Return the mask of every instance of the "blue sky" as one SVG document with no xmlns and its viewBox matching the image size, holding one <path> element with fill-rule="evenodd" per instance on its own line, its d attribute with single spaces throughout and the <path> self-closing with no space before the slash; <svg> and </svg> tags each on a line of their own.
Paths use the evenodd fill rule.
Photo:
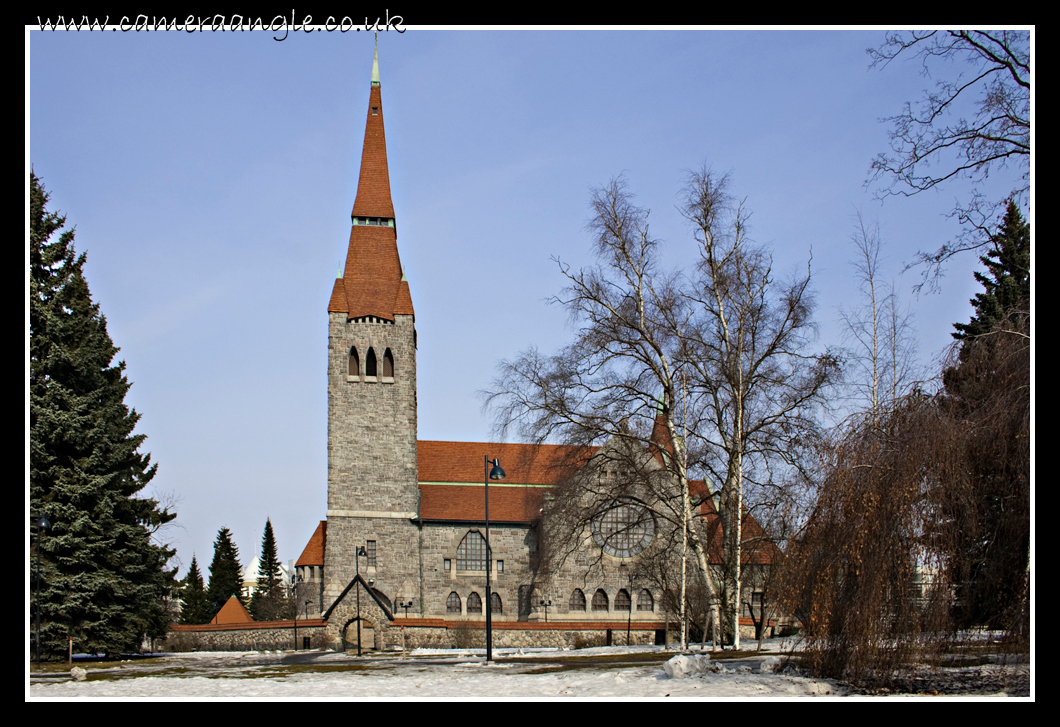
<svg viewBox="0 0 1060 727">
<path fill-rule="evenodd" d="M 933 193 L 878 202 L 865 184 L 870 160 L 887 146 L 887 118 L 932 84 L 914 60 L 870 70 L 865 49 L 882 43 L 883 30 L 489 30 L 412 29 L 379 34 L 380 70 L 398 241 L 417 313 L 420 439 L 490 440 L 492 422 L 475 393 L 489 386 L 498 363 L 531 345 L 552 352 L 571 338 L 563 311 L 545 302 L 563 286 L 553 255 L 576 267 L 590 263 L 589 190 L 622 173 L 650 215 L 671 266 L 691 265 L 696 251 L 675 205 L 686 171 L 705 165 L 732 175 L 732 189 L 752 209 L 752 237 L 772 249 L 778 271 L 804 266 L 812 249 L 821 346 L 841 344 L 836 306 L 856 303 L 850 240 L 856 209 L 880 224 L 886 247 L 884 268 L 915 316 L 921 358 L 927 366 L 949 342 L 952 323 L 970 318 L 976 258 L 967 254 L 950 262 L 939 294 L 911 294 L 920 272 L 900 273 L 918 250 L 933 250 L 958 230 L 944 214 L 966 190 L 958 182 Z M 133 384 L 128 400 L 143 416 L 138 429 L 159 469 L 152 489 L 177 496 L 179 518 L 168 534 L 185 569 L 194 552 L 205 570 L 218 528 L 232 529 L 244 564 L 258 552 L 265 519 L 271 516 L 283 561 L 296 558 L 326 509 L 326 308 L 334 279 L 345 257 L 367 107 L 373 45 L 369 33 L 294 33 L 279 43 L 268 33 L 33 32 L 29 33 L 27 160 L 77 231 L 76 248 L 88 254 L 87 276 Z M 1015 172 L 992 174 L 988 197 L 1002 199 L 1014 183 Z"/>
</svg>

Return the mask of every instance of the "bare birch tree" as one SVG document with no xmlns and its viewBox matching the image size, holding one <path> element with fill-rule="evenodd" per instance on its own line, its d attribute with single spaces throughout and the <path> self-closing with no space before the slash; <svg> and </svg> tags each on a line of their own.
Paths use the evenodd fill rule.
<svg viewBox="0 0 1060 727">
<path fill-rule="evenodd" d="M 726 611 L 732 625 L 735 650 L 740 648 L 739 622 L 745 494 L 749 484 L 760 500 L 780 496 L 775 466 L 797 466 L 804 447 L 813 437 L 821 396 L 839 369 L 834 355 L 809 351 L 815 330 L 812 320 L 813 300 L 810 290 L 810 270 L 787 281 L 778 281 L 773 275 L 771 255 L 749 241 L 746 206 L 730 197 L 727 177 L 705 169 L 689 175 L 682 212 L 693 225 L 701 257 L 697 273 L 684 294 L 695 313 L 693 323 L 681 329 L 682 355 L 703 419 L 693 434 L 702 453 L 699 462 L 717 489 L 719 514 L 724 532 Z"/>
<path fill-rule="evenodd" d="M 637 207 L 621 178 L 594 193 L 592 228 L 599 265 L 576 271 L 560 265 L 569 285 L 556 301 L 567 308 L 578 328 L 575 342 L 548 358 L 531 349 L 513 362 L 504 362 L 486 404 L 495 408 L 502 431 L 513 427 L 532 441 L 556 440 L 579 445 L 618 442 L 606 452 L 620 476 L 603 479 L 584 472 L 550 507 L 569 535 L 546 531 L 545 539 L 561 559 L 580 545 L 577 534 L 599 514 L 599 506 L 631 494 L 633 486 L 650 492 L 652 511 L 675 527 L 682 550 L 698 564 L 712 617 L 715 647 L 720 642 L 723 604 L 732 629 L 735 648 L 739 648 L 740 572 L 745 483 L 749 481 L 758 493 L 776 494 L 773 467 L 794 464 L 814 428 L 814 407 L 836 370 L 835 357 L 807 352 L 813 332 L 809 273 L 783 285 L 773 279 L 769 255 L 747 242 L 744 209 L 731 206 L 724 178 L 704 172 L 691 176 L 683 212 L 693 224 L 701 260 L 692 275 L 667 274 L 658 268 L 658 243 L 648 234 L 647 211 Z M 702 517 L 704 498 L 717 496 L 723 530 L 724 587 L 711 564 L 712 532 Z M 683 642 L 687 637 L 687 577 L 682 578 L 680 602 Z M 690 492 L 690 470 L 707 475 L 706 492 Z"/>
<path fill-rule="evenodd" d="M 915 342 L 911 335 L 911 315 L 903 312 L 895 287 L 884 282 L 880 267 L 883 246 L 878 223 L 867 224 L 858 211 L 852 242 L 855 252 L 852 264 L 862 299 L 852 308 L 839 310 L 849 345 L 847 356 L 847 383 L 857 396 L 867 403 L 867 413 L 872 422 L 878 421 L 881 411 L 899 398 L 913 382 L 915 375 Z"/>
<path fill-rule="evenodd" d="M 694 505 L 688 490 L 687 430 L 699 426 L 688 408 L 679 406 L 682 384 L 681 331 L 696 313 L 680 290 L 680 277 L 660 270 L 657 241 L 650 236 L 647 211 L 636 206 L 623 178 L 593 192 L 591 229 L 599 264 L 576 271 L 559 263 L 568 285 L 554 302 L 565 307 L 578 327 L 575 342 L 548 358 L 531 349 L 515 360 L 502 362 L 493 390 L 486 393 L 486 404 L 495 410 L 501 432 L 514 428 L 524 437 L 539 442 L 550 440 L 583 445 L 617 443 L 599 455 L 606 460 L 576 475 L 565 489 L 558 491 L 549 509 L 544 542 L 557 562 L 581 546 L 581 533 L 600 513 L 600 509 L 635 491 L 645 493 L 654 514 L 688 536 L 688 547 L 701 565 L 710 601 L 717 607 L 717 589 L 709 568 L 706 546 L 692 526 Z M 669 446 L 660 450 L 657 443 L 661 436 Z M 686 622 L 682 597 L 682 623 Z"/>
</svg>

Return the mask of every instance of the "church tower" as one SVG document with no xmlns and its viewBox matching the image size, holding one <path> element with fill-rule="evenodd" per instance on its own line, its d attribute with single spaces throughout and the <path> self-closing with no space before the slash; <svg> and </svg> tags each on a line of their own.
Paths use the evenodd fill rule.
<svg viewBox="0 0 1060 727">
<path fill-rule="evenodd" d="M 360 572 L 387 600 L 412 599 L 419 605 L 418 536 L 414 522 L 418 509 L 417 457 L 416 342 L 414 309 L 397 248 L 397 223 L 390 192 L 383 110 L 376 48 L 358 186 L 352 212 L 352 226 L 344 270 L 335 281 L 329 304 L 328 407 L 328 499 L 323 608 L 329 610 L 355 577 L 357 548 L 366 547 L 367 557 L 360 558 Z"/>
</svg>

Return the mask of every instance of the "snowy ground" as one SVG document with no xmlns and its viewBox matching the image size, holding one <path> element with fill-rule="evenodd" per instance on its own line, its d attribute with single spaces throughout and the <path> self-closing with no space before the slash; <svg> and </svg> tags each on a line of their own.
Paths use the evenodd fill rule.
<svg viewBox="0 0 1060 727">
<path fill-rule="evenodd" d="M 534 699 L 567 698 L 607 699 L 682 698 L 837 698 L 848 692 L 832 682 L 769 670 L 780 665 L 776 653 L 744 654 L 735 659 L 693 659 L 700 670 L 684 678 L 670 678 L 663 666 L 674 654 L 659 647 L 612 647 L 572 651 L 497 649 L 494 663 L 487 665 L 478 650 L 417 650 L 404 659 L 392 654 L 359 658 L 333 653 L 206 652 L 166 655 L 159 659 L 127 662 L 98 669 L 87 663 L 87 680 L 28 685 L 28 698 L 278 699 Z"/>
</svg>

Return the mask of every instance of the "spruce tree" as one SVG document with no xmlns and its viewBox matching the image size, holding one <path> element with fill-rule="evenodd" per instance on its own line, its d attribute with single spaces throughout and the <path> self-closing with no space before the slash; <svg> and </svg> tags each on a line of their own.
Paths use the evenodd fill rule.
<svg viewBox="0 0 1060 727">
<path fill-rule="evenodd" d="M 992 239 L 994 247 L 982 260 L 988 272 L 974 274 L 984 290 L 971 301 L 976 311 L 969 324 L 955 324 L 954 337 L 961 341 L 957 363 L 944 371 L 945 406 L 964 439 L 967 460 L 947 498 L 941 504 L 942 519 L 955 524 L 955 544 L 948 565 L 955 596 L 953 614 L 956 627 L 986 626 L 1026 634 L 1029 627 L 1030 461 L 1031 358 L 1030 353 L 1030 232 L 1016 205 L 1010 202 L 1002 224 Z"/>
<path fill-rule="evenodd" d="M 210 611 L 208 598 L 206 592 L 203 578 L 198 567 L 196 558 L 193 556 L 187 575 L 182 582 L 181 597 L 183 604 L 180 621 L 181 624 L 205 624 L 209 622 L 213 615 Z"/>
<path fill-rule="evenodd" d="M 271 520 L 267 519 L 263 535 L 256 588 L 250 603 L 250 612 L 253 618 L 258 621 L 274 620 L 282 617 L 285 605 L 285 597 L 283 585 L 279 576 L 280 568 Z"/>
<path fill-rule="evenodd" d="M 232 541 L 231 533 L 227 527 L 223 527 L 219 531 L 214 544 L 214 554 L 210 569 L 210 579 L 207 592 L 211 620 L 233 594 L 243 602 L 242 589 L 242 571 L 239 561 L 238 549 Z"/>
<path fill-rule="evenodd" d="M 175 516 L 155 501 L 138 495 L 157 472 L 148 455 L 139 452 L 146 436 L 132 433 L 141 416 L 123 403 L 131 384 L 124 375 L 125 362 L 111 364 L 118 350 L 107 333 L 106 320 L 91 297 L 84 275 L 85 255 L 74 253 L 74 230 L 61 231 L 66 217 L 46 210 L 49 195 L 31 171 L 30 184 L 30 476 L 31 518 L 48 517 L 52 527 L 40 535 L 41 567 L 41 654 L 53 658 L 66 655 L 68 636 L 72 636 L 75 651 L 114 654 L 138 649 L 144 636 L 162 637 L 170 620 L 166 606 L 176 584 L 173 571 L 166 566 L 174 551 L 154 542 L 153 535 Z"/>
<path fill-rule="evenodd" d="M 991 332 L 1000 320 L 1013 311 L 1021 308 L 1029 311 L 1030 289 L 1030 244 L 1029 223 L 1024 221 L 1017 205 L 1010 200 L 1005 216 L 998 232 L 991 236 L 992 249 L 980 259 L 986 268 L 986 274 L 979 272 L 974 273 L 975 279 L 986 289 L 970 300 L 975 312 L 970 322 L 953 324 L 957 332 L 952 334 L 957 340 L 966 340 Z"/>
</svg>

